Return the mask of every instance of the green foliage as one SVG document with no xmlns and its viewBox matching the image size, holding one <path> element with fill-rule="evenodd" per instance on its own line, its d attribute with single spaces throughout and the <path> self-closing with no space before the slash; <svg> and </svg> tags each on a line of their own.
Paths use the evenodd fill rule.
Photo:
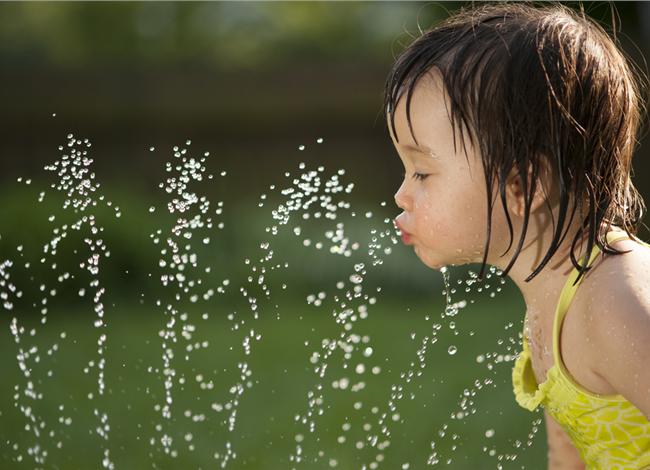
<svg viewBox="0 0 650 470">
<path fill-rule="evenodd" d="M 56 3 L 30 2 L 0 5 L 0 56 L 11 57 L 18 61 L 44 61 L 63 66 L 74 66 L 79 64 L 193 62 L 240 68 L 266 67 L 298 60 L 342 60 L 363 55 L 367 58 L 385 62 L 386 48 L 395 37 L 403 33 L 402 23 L 395 18 L 408 18 L 410 24 L 420 11 L 420 21 L 426 24 L 445 12 L 433 6 L 424 10 L 420 4 L 395 2 L 379 3 L 355 2 L 330 3 L 322 2 L 158 2 Z M 409 30 L 417 26 L 411 23 Z"/>
<path fill-rule="evenodd" d="M 167 295 L 159 277 L 168 271 L 158 264 L 176 218 L 168 212 L 163 196 L 139 192 L 132 187 L 110 185 L 100 188 L 106 199 L 80 213 L 64 207 L 65 196 L 49 188 L 48 180 L 33 180 L 29 185 L 14 182 L 4 186 L 0 196 L 0 257 L 15 262 L 10 271 L 13 283 L 24 291 L 23 303 L 27 306 L 40 299 L 38 289 L 41 284 L 57 289 L 56 301 L 68 306 L 84 301 L 77 293 L 88 286 L 89 276 L 80 266 L 91 254 L 84 240 L 89 236 L 87 227 L 79 231 L 68 229 L 66 237 L 59 242 L 54 256 L 45 255 L 44 248 L 55 236 L 54 231 L 92 213 L 103 231 L 94 237 L 102 240 L 110 252 L 110 257 L 101 259 L 99 280 L 113 297 L 125 299 L 156 298 Z M 337 220 L 314 219 L 304 220 L 301 212 L 294 214 L 287 225 L 278 224 L 270 214 L 284 200 L 277 194 L 271 194 L 264 207 L 252 207 L 236 203 L 237 193 L 225 200 L 223 216 L 215 217 L 214 228 L 195 231 L 190 242 L 199 262 L 196 268 L 189 267 L 188 275 L 200 279 L 206 291 L 220 286 L 225 279 L 243 283 L 251 274 L 251 266 L 259 264 L 265 252 L 259 246 L 269 242 L 277 269 L 264 273 L 265 282 L 278 285 L 286 284 L 305 296 L 335 286 L 338 281 L 348 282 L 356 264 L 363 262 L 369 272 L 366 282 L 375 286 L 391 285 L 405 294 L 422 293 L 428 296 L 437 295 L 441 288 L 440 276 L 424 267 L 407 247 L 398 244 L 394 237 L 379 237 L 378 233 L 390 227 L 390 214 L 374 213 L 372 220 L 365 217 L 363 207 L 358 205 L 355 216 L 343 211 Z M 332 234 L 342 222 L 343 236 L 359 247 L 348 257 L 330 253 Z M 376 254 L 382 264 L 374 266 L 368 248 L 374 237 L 381 245 Z M 63 283 L 56 278 L 65 271 L 72 276 Z M 256 287 L 260 272 L 247 282 Z M 218 197 L 211 199 L 213 214 Z M 217 227 L 217 220 L 224 223 L 223 230 Z M 240 296 L 237 291 L 228 295 Z"/>
</svg>

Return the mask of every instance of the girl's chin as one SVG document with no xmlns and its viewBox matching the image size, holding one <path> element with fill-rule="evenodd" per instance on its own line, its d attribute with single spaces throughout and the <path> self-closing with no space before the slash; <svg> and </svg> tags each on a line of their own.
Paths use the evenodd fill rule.
<svg viewBox="0 0 650 470">
<path fill-rule="evenodd" d="M 463 260 L 451 258 L 451 259 L 439 257 L 434 254 L 428 252 L 424 253 L 415 246 L 415 252 L 418 257 L 423 264 L 429 268 L 433 270 L 440 271 L 444 267 L 461 266 L 473 262 L 468 260 Z"/>
<path fill-rule="evenodd" d="M 447 264 L 443 262 L 440 259 L 433 256 L 429 253 L 422 253 L 422 251 L 417 245 L 413 247 L 416 254 L 422 263 L 429 268 L 435 270 L 439 270 Z"/>
</svg>

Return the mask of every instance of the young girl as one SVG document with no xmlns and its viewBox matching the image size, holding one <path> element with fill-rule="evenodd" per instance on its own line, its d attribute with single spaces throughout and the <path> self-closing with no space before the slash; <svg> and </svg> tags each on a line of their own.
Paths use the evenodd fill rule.
<svg viewBox="0 0 650 470">
<path fill-rule="evenodd" d="M 527 307 L 523 335 L 523 350 L 515 362 L 512 377 L 516 402 L 532 411 L 542 404 L 546 415 L 550 469 L 650 469 L 650 246 L 635 236 L 646 206 L 630 180 L 632 158 L 643 105 L 639 77 L 606 32 L 592 20 L 561 5 L 535 6 L 505 3 L 462 10 L 420 36 L 398 57 L 386 83 L 385 102 L 389 132 L 405 169 L 405 178 L 394 199 L 403 212 L 395 220 L 404 240 L 427 266 L 438 269 L 446 265 L 481 263 L 481 277 L 487 264 L 498 266 L 521 290 Z"/>
</svg>

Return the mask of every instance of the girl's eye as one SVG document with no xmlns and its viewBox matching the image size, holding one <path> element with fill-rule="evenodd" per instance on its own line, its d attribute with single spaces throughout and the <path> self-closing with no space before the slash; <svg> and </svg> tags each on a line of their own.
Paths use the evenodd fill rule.
<svg viewBox="0 0 650 470">
<path fill-rule="evenodd" d="M 417 172 L 412 175 L 413 178 L 418 180 L 422 180 L 426 179 L 429 175 L 427 174 L 417 173 Z"/>
<path fill-rule="evenodd" d="M 425 179 L 430 175 L 416 172 L 414 174 L 413 172 L 412 178 L 416 179 L 421 181 Z M 405 177 L 407 173 L 403 172 L 401 177 Z"/>
</svg>

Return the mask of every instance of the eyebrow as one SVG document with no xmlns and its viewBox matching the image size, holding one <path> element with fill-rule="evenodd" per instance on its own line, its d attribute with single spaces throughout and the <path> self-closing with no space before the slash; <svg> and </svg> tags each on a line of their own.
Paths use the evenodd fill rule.
<svg viewBox="0 0 650 470">
<path fill-rule="evenodd" d="M 435 152 L 429 148 L 425 146 L 415 146 L 404 144 L 397 144 L 401 146 L 401 147 L 405 149 L 422 153 L 427 153 L 431 154 L 436 157 L 440 158 L 440 156 Z"/>
</svg>

